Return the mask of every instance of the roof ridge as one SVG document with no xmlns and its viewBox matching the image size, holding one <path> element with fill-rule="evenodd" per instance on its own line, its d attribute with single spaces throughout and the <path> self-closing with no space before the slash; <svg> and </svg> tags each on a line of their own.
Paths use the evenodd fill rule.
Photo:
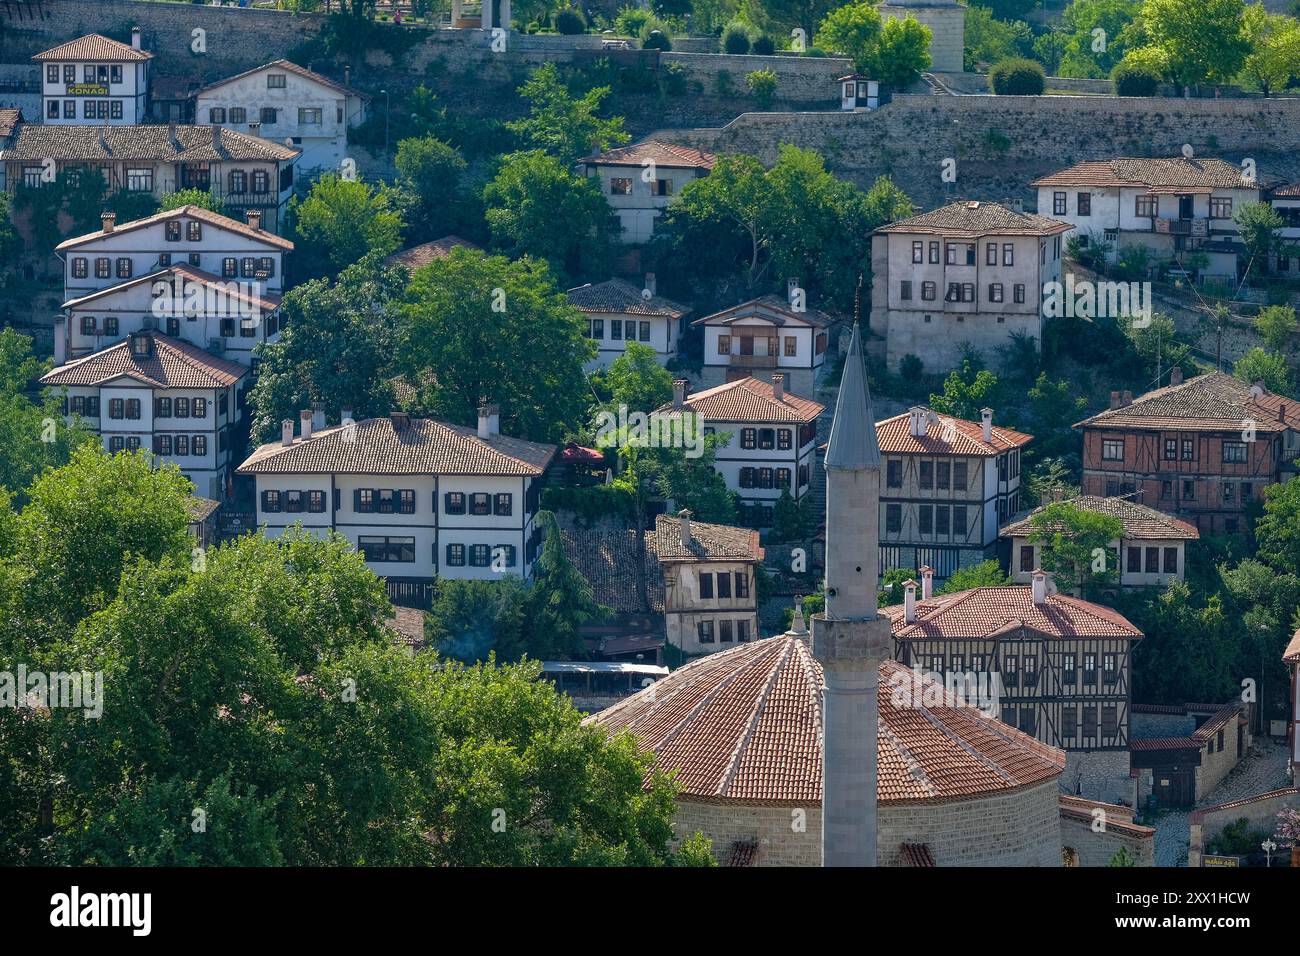
<svg viewBox="0 0 1300 956">
<path fill-rule="evenodd" d="M 733 782 L 742 757 L 754 735 L 756 728 L 764 713 L 774 686 L 778 683 L 793 650 L 787 642 L 780 650 L 777 660 L 769 669 L 767 677 L 755 703 L 750 712 L 743 731 L 737 741 L 717 789 L 718 796 L 725 795 Z"/>
</svg>

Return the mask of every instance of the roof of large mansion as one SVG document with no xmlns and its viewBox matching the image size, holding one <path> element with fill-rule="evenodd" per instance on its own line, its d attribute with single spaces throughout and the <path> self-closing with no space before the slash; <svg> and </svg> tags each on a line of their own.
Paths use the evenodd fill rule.
<svg viewBox="0 0 1300 956">
<path fill-rule="evenodd" d="M 323 474 L 535 476 L 542 475 L 556 453 L 556 446 L 498 435 L 479 439 L 476 430 L 433 420 L 396 415 L 384 418 L 374 418 L 315 431 L 309 438 L 295 437 L 289 446 L 279 441 L 259 446 L 237 470 L 241 474 Z"/>
<path fill-rule="evenodd" d="M 1207 190 L 1214 188 L 1255 188 L 1256 182 L 1248 179 L 1242 167 L 1217 159 L 1190 159 L 1180 156 L 1167 158 L 1120 158 L 1107 161 L 1079 163 L 1036 180 L 1030 185 L 1043 187 L 1060 186 L 1091 186 L 1100 188 L 1147 187 L 1153 192 L 1170 191 Z"/>
<path fill-rule="evenodd" d="M 897 605 L 882 609 L 880 613 L 892 621 L 894 637 L 901 640 L 965 639 L 984 639 L 1023 629 L 1051 638 L 1110 638 L 1141 639 L 1143 634 L 1117 611 L 1088 601 L 1060 594 L 1048 594 L 1041 604 L 1035 604 L 1029 584 L 994 587 L 981 587 L 916 601 L 914 622 L 906 623 L 904 606 Z"/>
<path fill-rule="evenodd" d="M 679 318 L 689 312 L 689 308 L 674 301 L 657 295 L 644 296 L 642 289 L 623 279 L 616 278 L 595 284 L 588 284 L 571 289 L 566 293 L 569 303 L 584 312 L 591 314 L 627 314 Z"/>
<path fill-rule="evenodd" d="M 481 251 L 481 247 L 474 243 L 450 234 L 435 240 L 420 244 L 397 252 L 387 258 L 384 263 L 389 266 L 403 266 L 412 270 L 422 267 L 435 260 L 445 258 L 456 248 L 462 248 L 474 251 Z"/>
<path fill-rule="evenodd" d="M 696 149 L 655 140 L 648 140 L 640 143 L 614 148 L 598 154 L 586 157 L 579 161 L 585 164 L 593 164 L 627 166 L 640 166 L 652 164 L 669 168 L 693 168 L 712 169 L 716 161 L 716 155 Z"/>
<path fill-rule="evenodd" d="M 811 324 L 815 326 L 829 326 L 833 320 L 829 315 L 815 308 L 796 309 L 788 300 L 773 294 L 768 294 L 693 320 L 692 325 L 724 325 L 751 318 L 760 318 L 779 326 L 792 322 Z"/>
<path fill-rule="evenodd" d="M 913 410 L 875 423 L 878 444 L 882 453 L 969 456 L 995 456 L 1033 441 L 1033 436 L 996 425 L 991 426 L 990 441 L 983 440 L 982 424 L 938 413 L 926 408 L 918 408 L 914 412 L 924 417 L 925 431 L 923 435 L 912 435 L 911 426 Z"/>
<path fill-rule="evenodd" d="M 1086 510 L 1118 517 L 1123 523 L 1123 538 L 1129 540 L 1148 540 L 1171 539 L 1194 540 L 1199 538 L 1199 531 L 1194 525 L 1124 497 L 1110 497 L 1081 495 L 1064 502 Z M 1028 535 L 1037 530 L 1031 520 L 1044 510 L 1041 506 L 1024 517 L 1003 527 L 1000 533 L 1004 536 Z M 1041 530 L 1058 530 L 1053 527 Z"/>
<path fill-rule="evenodd" d="M 35 61 L 67 61 L 120 62 L 143 61 L 152 58 L 153 54 L 99 34 L 89 34 L 34 55 L 31 59 Z"/>
<path fill-rule="evenodd" d="M 772 384 L 749 376 L 686 396 L 683 407 L 700 415 L 707 421 L 747 423 L 808 423 L 814 421 L 824 410 L 824 405 L 784 390 L 783 398 L 776 398 Z M 666 413 L 674 408 L 669 402 L 657 410 Z"/>
<path fill-rule="evenodd" d="M 1031 213 L 1019 212 L 995 202 L 959 200 L 933 210 L 877 228 L 877 233 L 921 233 L 973 237 L 988 235 L 1052 235 L 1065 232 L 1074 227 L 1068 223 Z"/>
<path fill-rule="evenodd" d="M 92 354 L 73 360 L 46 373 L 40 380 L 42 384 L 52 386 L 93 386 L 124 376 L 130 377 L 157 388 L 223 388 L 235 383 L 247 373 L 247 368 L 236 362 L 223 359 L 185 341 L 169 337 L 157 332 L 141 333 L 150 338 L 153 344 L 146 355 L 133 350 L 131 336 Z"/>
<path fill-rule="evenodd" d="M 371 99 L 370 95 L 334 80 L 326 76 L 285 59 L 278 59 L 221 80 L 204 87 L 195 92 L 195 96 L 217 89 L 244 78 L 272 69 L 280 69 L 347 95 L 360 97 L 367 100 Z"/>
<path fill-rule="evenodd" d="M 187 204 L 176 208 L 159 212 L 150 216 L 115 225 L 109 233 L 102 229 L 65 240 L 56 247 L 56 251 L 70 249 L 112 235 L 134 231 L 162 222 L 174 220 L 195 219 L 225 230 L 275 246 L 285 251 L 291 251 L 295 248 L 293 242 L 260 228 L 253 227 L 245 221 L 237 220 L 199 206 Z"/>
<path fill-rule="evenodd" d="M 25 123 L 20 126 L 15 143 L 5 150 L 5 160 L 42 160 L 48 158 L 69 161 L 121 162 L 131 160 L 177 162 L 264 161 L 289 161 L 302 151 L 270 140 L 229 129 L 204 125 L 145 125 L 123 126 L 86 125 L 46 125 Z"/>
<path fill-rule="evenodd" d="M 1300 428 L 1300 403 L 1255 387 L 1225 373 L 1212 371 L 1179 383 L 1156 389 L 1134 398 L 1130 404 L 1105 410 L 1078 423 L 1074 427 L 1142 429 L 1189 428 L 1220 429 L 1241 431 L 1253 425 L 1256 432 L 1274 432 Z"/>
<path fill-rule="evenodd" d="M 803 636 L 789 634 L 742 645 L 692 661 L 646 689 L 587 719 L 608 732 L 630 731 L 641 746 L 653 752 L 658 769 L 674 774 L 685 796 L 725 802 L 819 805 L 822 795 L 822 669 Z M 881 803 L 953 800 L 1011 791 L 1056 779 L 1065 767 L 1064 753 L 971 708 L 962 706 L 941 688 L 895 661 L 884 661 L 879 668 L 878 793 Z M 924 704 L 921 695 L 940 704 Z"/>
</svg>

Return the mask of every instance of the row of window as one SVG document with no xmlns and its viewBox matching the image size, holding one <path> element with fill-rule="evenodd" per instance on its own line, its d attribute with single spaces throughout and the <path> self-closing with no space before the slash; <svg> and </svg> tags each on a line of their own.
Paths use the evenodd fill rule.
<svg viewBox="0 0 1300 956">
<path fill-rule="evenodd" d="M 968 507 L 963 505 L 950 506 L 921 504 L 917 506 L 918 533 L 924 534 L 965 536 L 969 530 Z M 900 534 L 902 530 L 901 504 L 887 503 L 885 508 L 886 532 L 892 534 Z"/>
<path fill-rule="evenodd" d="M 999 663 L 999 675 L 1003 686 L 1009 688 L 1033 688 L 1038 685 L 1039 673 L 1038 656 L 1033 654 L 1010 654 L 1001 656 Z M 963 654 L 953 654 L 946 659 L 941 653 L 929 656 L 928 669 L 935 672 L 961 673 L 967 671 Z M 1078 654 L 1070 652 L 1060 655 L 1059 669 L 1061 682 L 1065 685 L 1078 685 L 1080 673 Z M 1108 685 L 1117 684 L 1119 679 L 1118 655 L 1104 652 L 1101 656 L 1101 682 Z M 1098 655 L 1092 651 L 1082 655 L 1082 683 L 1086 686 L 1098 685 Z M 985 655 L 972 655 L 969 671 L 980 673 L 985 669 Z"/>
<path fill-rule="evenodd" d="M 160 434 L 153 437 L 153 451 L 159 455 L 175 457 L 200 456 L 205 456 L 208 450 L 207 435 L 178 435 Z"/>
<path fill-rule="evenodd" d="M 771 489 L 795 491 L 806 486 L 810 479 L 809 466 L 800 464 L 798 472 L 798 486 L 791 487 L 792 469 L 781 467 L 777 468 L 763 467 L 741 467 L 739 474 L 739 487 L 743 489 Z"/>
<path fill-rule="evenodd" d="M 501 570 L 518 567 L 517 546 L 506 544 L 499 545 L 450 543 L 445 546 L 445 567 L 493 567 Z M 378 563 L 413 563 L 416 559 L 415 537 L 406 536 L 358 536 L 357 548 L 367 562 Z M 433 548 L 433 561 L 437 561 L 437 549 L 436 544 Z"/>
<path fill-rule="evenodd" d="M 643 321 L 612 319 L 609 322 L 609 339 L 619 341 L 634 341 L 649 342 L 651 338 L 651 322 Z M 588 337 L 597 340 L 605 340 L 605 319 L 588 319 Z"/>
<path fill-rule="evenodd" d="M 1163 461 L 1196 461 L 1195 441 L 1191 439 L 1165 438 L 1163 444 Z M 1222 441 L 1221 446 L 1221 464 L 1245 463 L 1247 459 L 1247 443 L 1243 441 Z M 1123 461 L 1125 453 L 1125 439 L 1102 439 L 1102 461 Z"/>
<path fill-rule="evenodd" d="M 947 243 L 945 247 L 945 265 L 976 265 L 976 243 Z M 912 241 L 912 263 L 923 264 L 926 260 L 926 243 L 920 240 Z M 990 266 L 998 266 L 998 242 L 986 242 L 985 265 Z M 1001 247 L 1001 265 L 1006 266 L 1014 266 L 1014 243 L 1004 243 Z M 939 264 L 940 241 L 929 241 L 928 246 L 929 264 Z"/>
<path fill-rule="evenodd" d="M 796 357 L 798 353 L 797 336 L 766 336 L 765 339 L 767 347 L 766 356 L 777 356 L 782 354 L 786 357 Z M 754 344 L 756 336 L 734 336 L 730 334 L 720 334 L 717 339 L 717 355 L 731 355 L 733 338 L 739 341 L 741 355 L 756 355 Z M 818 333 L 815 339 L 815 354 L 819 355 L 825 352 L 827 347 L 827 338 L 825 333 Z"/>
<path fill-rule="evenodd" d="M 734 581 L 734 597 L 739 598 L 748 598 L 750 593 L 750 583 L 748 574 L 744 572 L 699 572 L 699 593 L 701 599 L 728 598 L 733 597 L 733 579 Z"/>
<path fill-rule="evenodd" d="M 715 622 L 711 620 L 697 622 L 697 634 L 700 644 L 728 643 L 749 641 L 751 637 L 750 620 L 732 620 L 724 619 Z"/>
<path fill-rule="evenodd" d="M 1155 573 L 1174 574 L 1178 573 L 1178 551 L 1177 547 L 1139 546 L 1126 547 L 1126 562 L 1123 570 L 1127 573 Z M 1033 571 L 1036 567 L 1035 550 L 1032 545 L 1025 545 L 1020 547 L 1019 560 L 1019 569 L 1023 572 Z"/>
<path fill-rule="evenodd" d="M 261 505 L 264 513 L 324 513 L 326 501 L 325 493 L 321 491 L 282 490 L 264 490 L 261 495 Z"/>
<path fill-rule="evenodd" d="M 209 111 L 208 122 L 213 125 L 234 124 L 243 124 L 248 122 L 248 110 L 243 107 L 211 107 Z M 323 109 L 298 107 L 297 114 L 299 125 L 323 125 Z M 278 108 L 262 107 L 258 112 L 259 122 L 265 125 L 275 125 L 278 121 Z M 341 123 L 343 119 L 343 108 L 337 107 L 337 121 Z"/>
<path fill-rule="evenodd" d="M 222 257 L 221 274 L 223 278 L 243 278 L 266 279 L 275 275 L 275 261 L 273 257 Z M 94 262 L 94 274 L 96 278 L 103 279 L 111 278 L 128 279 L 133 277 L 133 259 L 129 257 L 118 257 L 115 263 L 111 257 L 95 257 Z M 70 264 L 71 278 L 87 278 L 90 270 L 90 260 L 86 257 L 73 257 Z M 172 265 L 171 253 L 161 253 L 159 257 L 159 265 L 166 268 Z M 190 265 L 198 267 L 201 261 L 199 253 L 191 253 L 188 260 Z M 165 293 L 155 291 L 155 298 Z"/>
<path fill-rule="evenodd" d="M 976 302 L 976 288 L 974 283 L 959 283 L 953 282 L 946 285 L 945 302 Z M 993 303 L 1001 303 L 1005 301 L 1003 283 L 991 283 L 988 287 L 988 302 Z M 936 282 L 924 281 L 921 285 L 921 300 L 926 301 L 934 301 L 937 294 Z M 913 283 L 909 280 L 900 281 L 899 294 L 900 300 L 910 302 L 913 298 Z M 1026 286 L 1020 282 L 1013 285 L 1013 301 L 1019 305 L 1026 302 Z"/>
<path fill-rule="evenodd" d="M 741 428 L 741 449 L 782 450 L 791 450 L 793 443 L 793 430 L 788 428 Z"/>
<path fill-rule="evenodd" d="M 1079 708 L 1075 705 L 1063 705 L 1061 711 L 1060 741 L 1065 742 L 1083 738 L 1097 737 L 1097 708 L 1090 705 L 1082 707 L 1082 729 L 1079 724 Z M 1008 706 L 1001 708 L 1000 721 L 1030 735 L 1036 734 L 1036 706 Z M 1104 737 L 1114 737 L 1118 731 L 1118 717 L 1117 704 L 1101 705 L 1101 730 Z"/>
<path fill-rule="evenodd" d="M 1141 218 L 1156 218 L 1158 211 L 1158 195 L 1139 195 L 1134 197 L 1134 216 Z M 1219 197 L 1211 196 L 1209 200 L 1209 218 L 1214 219 L 1233 219 L 1233 199 L 1229 197 Z M 1076 199 L 1076 215 L 1087 216 L 1091 215 L 1091 192 L 1079 192 Z M 1053 215 L 1067 215 L 1067 192 L 1056 190 L 1053 194 Z M 1180 207 L 1180 218 L 1191 218 L 1183 214 Z"/>
<path fill-rule="evenodd" d="M 121 84 L 123 80 L 123 69 L 121 65 L 85 64 L 83 70 L 83 83 L 104 85 L 109 84 Z M 62 64 L 62 83 L 69 85 L 77 85 L 76 64 Z M 60 64 L 46 64 L 46 83 L 57 85 L 60 81 Z"/>
<path fill-rule="evenodd" d="M 123 101 L 119 100 L 102 100 L 82 99 L 82 118 L 90 120 L 124 119 Z M 46 106 L 47 119 L 58 120 L 61 114 L 63 119 L 77 119 L 77 99 L 69 99 L 61 101 L 56 99 L 48 99 Z"/>
<path fill-rule="evenodd" d="M 611 177 L 610 182 L 610 194 L 629 196 L 633 194 L 633 179 L 629 177 Z M 665 197 L 673 195 L 672 181 L 668 179 L 656 179 L 650 184 L 650 196 Z"/>
<path fill-rule="evenodd" d="M 968 462 L 956 462 L 920 460 L 918 464 L 918 487 L 927 490 L 931 489 L 965 491 L 968 485 Z M 903 461 L 897 459 L 886 459 L 886 488 L 899 488 L 903 487 L 902 472 Z"/>
</svg>

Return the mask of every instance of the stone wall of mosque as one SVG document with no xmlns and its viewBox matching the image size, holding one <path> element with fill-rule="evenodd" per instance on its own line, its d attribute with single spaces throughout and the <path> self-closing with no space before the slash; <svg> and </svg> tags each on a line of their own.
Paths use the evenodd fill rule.
<svg viewBox="0 0 1300 956">
<path fill-rule="evenodd" d="M 1059 780 L 1062 792 L 1104 802 L 1131 805 L 1135 805 L 1136 795 L 1136 780 L 1130 775 L 1130 758 L 1128 750 L 1087 751 L 1079 750 L 1066 750 L 1067 760 L 1066 769 Z"/>
</svg>

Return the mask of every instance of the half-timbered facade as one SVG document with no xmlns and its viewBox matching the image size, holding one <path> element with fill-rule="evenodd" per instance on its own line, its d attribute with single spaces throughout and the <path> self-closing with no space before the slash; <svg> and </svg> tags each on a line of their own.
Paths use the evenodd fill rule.
<svg viewBox="0 0 1300 956">
<path fill-rule="evenodd" d="M 1134 798 L 1129 777 L 1129 711 L 1131 700 L 1131 652 L 1143 635 L 1126 619 L 1111 608 L 1059 594 L 1050 594 L 1046 573 L 1038 572 L 1030 586 L 983 588 L 931 597 L 929 575 L 925 575 L 920 598 L 912 581 L 904 604 L 881 611 L 892 620 L 896 659 L 915 669 L 947 675 L 975 675 L 997 689 L 1000 720 L 1067 753 L 1067 765 L 1060 784 L 1066 793 L 1132 805 Z"/>
<path fill-rule="evenodd" d="M 1033 436 L 992 425 L 993 410 L 984 408 L 981 423 L 940 415 L 927 408 L 915 407 L 908 412 L 876 423 L 876 431 L 885 471 L 880 498 L 880 574 L 892 569 L 932 567 L 941 581 L 960 568 L 977 564 L 995 555 L 1000 525 L 1020 510 L 1021 452 Z"/>
<path fill-rule="evenodd" d="M 1170 385 L 1131 399 L 1127 393 L 1112 392 L 1110 408 L 1075 425 L 1083 432 L 1082 494 L 1111 497 L 1123 495 L 1193 523 L 1203 533 L 1236 534 L 1244 530 L 1244 515 L 1252 502 L 1262 497 L 1264 488 L 1294 474 L 1293 460 L 1300 451 L 1300 403 L 1268 392 L 1262 385 L 1248 385 L 1227 374 L 1212 371 L 1183 382 L 1176 372 Z"/>
</svg>

